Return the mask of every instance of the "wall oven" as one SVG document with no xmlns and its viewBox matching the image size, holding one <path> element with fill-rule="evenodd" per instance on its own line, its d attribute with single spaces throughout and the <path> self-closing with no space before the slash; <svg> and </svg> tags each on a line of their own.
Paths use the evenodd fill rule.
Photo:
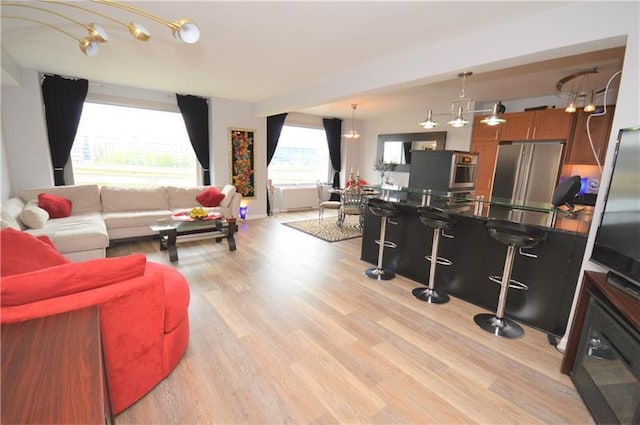
<svg viewBox="0 0 640 425">
<path fill-rule="evenodd" d="M 478 155 L 473 153 L 465 153 L 455 152 L 452 156 L 450 177 L 449 180 L 449 189 L 453 190 L 460 189 L 474 189 L 477 169 Z"/>
<path fill-rule="evenodd" d="M 468 191 L 475 189 L 475 182 L 477 167 L 478 154 L 476 153 L 448 150 L 441 150 L 439 151 L 412 151 L 412 156 L 410 168 L 409 186 L 413 188 L 426 189 L 443 192 Z"/>
<path fill-rule="evenodd" d="M 602 424 L 640 425 L 640 334 L 603 299 L 590 291 L 591 296 L 588 306 L 584 325 L 578 348 L 578 353 L 574 367 L 570 373 L 571 378 L 596 422 Z"/>
</svg>

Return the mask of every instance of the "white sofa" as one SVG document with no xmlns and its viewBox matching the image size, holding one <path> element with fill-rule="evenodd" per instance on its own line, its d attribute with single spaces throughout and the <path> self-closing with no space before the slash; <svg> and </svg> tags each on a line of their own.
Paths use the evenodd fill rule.
<svg viewBox="0 0 640 425">
<path fill-rule="evenodd" d="M 106 249 L 111 242 L 128 238 L 150 236 L 154 234 L 149 225 L 155 223 L 160 219 L 168 219 L 173 213 L 185 211 L 200 205 L 194 198 L 208 186 L 183 187 L 165 186 L 146 188 L 124 188 L 111 186 L 83 185 L 25 189 L 21 191 L 18 196 L 3 202 L 1 214 L 2 227 L 13 227 L 35 235 L 46 235 L 50 237 L 57 249 L 72 261 L 80 261 L 93 258 L 105 257 Z M 71 216 L 61 218 L 43 218 L 39 220 L 28 219 L 39 208 L 34 208 L 40 193 L 48 193 L 68 199 L 72 202 Z M 232 193 L 222 201 L 221 206 L 205 209 L 219 212 L 226 217 L 237 217 L 242 196 L 238 193 Z M 222 191 L 224 186 L 213 186 Z"/>
</svg>

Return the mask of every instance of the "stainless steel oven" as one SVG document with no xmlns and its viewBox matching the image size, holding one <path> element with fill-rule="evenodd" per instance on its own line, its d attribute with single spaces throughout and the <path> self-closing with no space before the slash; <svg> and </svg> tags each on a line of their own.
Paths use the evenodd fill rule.
<svg viewBox="0 0 640 425">
<path fill-rule="evenodd" d="M 412 156 L 410 169 L 409 184 L 410 187 L 420 189 L 430 189 L 434 191 L 445 192 L 454 192 L 464 190 L 466 191 L 475 189 L 475 181 L 477 169 L 478 157 L 477 153 L 449 150 L 441 150 L 439 151 L 412 151 Z"/>
<path fill-rule="evenodd" d="M 452 156 L 451 163 L 449 183 L 449 189 L 474 189 L 478 162 L 478 155 L 474 153 L 467 153 L 455 152 Z"/>
</svg>

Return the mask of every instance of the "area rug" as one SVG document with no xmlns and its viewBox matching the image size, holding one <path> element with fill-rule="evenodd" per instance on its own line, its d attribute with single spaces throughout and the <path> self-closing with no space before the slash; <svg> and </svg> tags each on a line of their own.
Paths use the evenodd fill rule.
<svg viewBox="0 0 640 425">
<path fill-rule="evenodd" d="M 284 225 L 311 235 L 328 242 L 335 242 L 360 237 L 362 236 L 362 231 L 358 226 L 357 217 L 348 218 L 346 223 L 341 227 L 336 226 L 336 216 L 324 218 L 321 220 L 313 219 L 282 223 Z"/>
</svg>

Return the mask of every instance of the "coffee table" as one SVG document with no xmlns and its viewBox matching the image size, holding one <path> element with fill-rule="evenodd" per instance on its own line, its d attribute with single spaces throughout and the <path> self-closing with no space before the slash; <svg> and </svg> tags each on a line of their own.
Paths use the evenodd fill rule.
<svg viewBox="0 0 640 425">
<path fill-rule="evenodd" d="M 236 244 L 234 235 L 237 230 L 236 219 L 232 217 L 228 218 L 221 217 L 213 220 L 202 220 L 186 221 L 169 219 L 164 222 L 161 222 L 148 226 L 154 231 L 158 233 L 160 237 L 160 250 L 168 250 L 170 262 L 174 262 L 178 261 L 178 254 L 176 242 L 178 236 L 190 235 L 204 233 L 210 233 L 217 243 L 220 243 L 223 239 L 227 240 L 229 251 L 236 251 Z"/>
</svg>

